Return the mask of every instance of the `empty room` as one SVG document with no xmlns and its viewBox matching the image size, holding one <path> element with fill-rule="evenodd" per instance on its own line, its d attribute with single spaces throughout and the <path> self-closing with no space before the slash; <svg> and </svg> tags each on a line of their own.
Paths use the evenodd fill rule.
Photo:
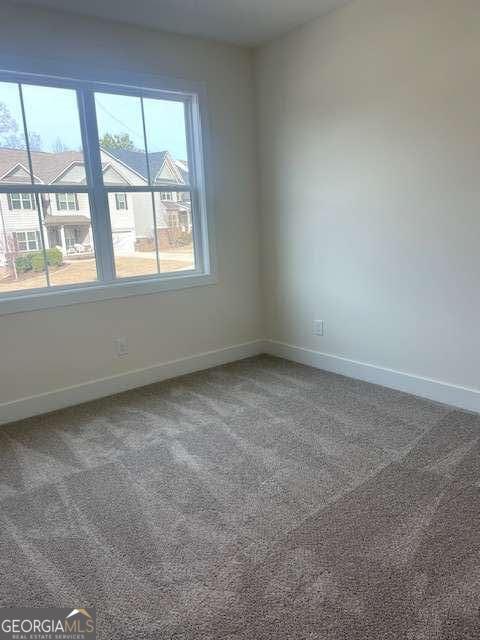
<svg viewBox="0 0 480 640">
<path fill-rule="evenodd" d="M 0 640 L 476 640 L 480 639 L 480 5 L 477 0 L 51 0 L 0 1 Z"/>
</svg>

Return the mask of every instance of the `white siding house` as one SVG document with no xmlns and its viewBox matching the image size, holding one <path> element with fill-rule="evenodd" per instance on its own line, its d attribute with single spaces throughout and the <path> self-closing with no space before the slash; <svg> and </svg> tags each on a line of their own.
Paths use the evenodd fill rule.
<svg viewBox="0 0 480 640">
<path fill-rule="evenodd" d="M 22 253 L 41 249 L 41 239 L 43 235 L 46 248 L 58 247 L 66 258 L 76 259 L 93 255 L 93 238 L 88 194 L 75 192 L 75 185 L 85 185 L 85 169 L 81 152 L 68 151 L 59 153 L 31 152 L 35 181 L 44 184 L 72 186 L 71 192 L 43 194 L 38 198 L 22 191 L 22 185 L 30 183 L 25 151 L 21 150 L 0 148 L 0 182 L 16 185 L 9 194 L 0 194 L 0 266 L 6 266 L 12 257 Z M 154 230 L 156 225 L 159 246 L 165 246 L 172 242 L 177 231 L 191 231 L 191 221 L 189 195 L 167 192 L 155 194 L 155 221 L 150 193 L 109 193 L 109 209 L 115 255 L 130 254 L 136 251 L 147 251 L 156 243 Z M 145 154 L 134 151 L 101 149 L 104 183 L 111 186 L 147 185 Z M 187 184 L 188 180 L 185 163 L 177 164 L 167 151 L 150 155 L 150 167 L 155 185 Z"/>
</svg>

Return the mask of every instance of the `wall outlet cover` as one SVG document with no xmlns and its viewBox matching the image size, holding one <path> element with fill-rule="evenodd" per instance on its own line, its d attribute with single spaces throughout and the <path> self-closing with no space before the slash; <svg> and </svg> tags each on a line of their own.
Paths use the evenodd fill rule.
<svg viewBox="0 0 480 640">
<path fill-rule="evenodd" d="M 322 320 L 315 320 L 314 323 L 314 335 L 319 336 L 323 336 L 324 334 L 324 321 Z"/>
<path fill-rule="evenodd" d="M 126 337 L 121 337 L 119 338 L 115 338 L 114 341 L 115 349 L 118 357 L 122 357 L 128 355 L 128 341 Z"/>
</svg>

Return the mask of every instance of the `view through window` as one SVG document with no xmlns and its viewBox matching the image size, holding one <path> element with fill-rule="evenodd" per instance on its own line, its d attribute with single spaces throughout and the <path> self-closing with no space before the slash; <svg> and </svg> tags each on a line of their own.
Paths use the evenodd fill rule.
<svg viewBox="0 0 480 640">
<path fill-rule="evenodd" d="M 195 205 L 196 181 L 190 149 L 195 132 L 190 130 L 191 96 L 151 91 L 124 94 L 111 87 L 97 91 L 89 85 L 55 82 L 55 86 L 22 81 L 0 81 L 0 296 L 23 292 L 56 290 L 60 287 L 121 282 L 131 279 L 200 272 L 199 249 L 196 245 L 200 223 Z"/>
</svg>

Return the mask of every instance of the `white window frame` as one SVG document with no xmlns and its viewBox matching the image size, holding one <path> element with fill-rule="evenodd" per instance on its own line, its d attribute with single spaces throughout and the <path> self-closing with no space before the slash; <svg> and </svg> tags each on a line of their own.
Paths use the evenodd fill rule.
<svg viewBox="0 0 480 640">
<path fill-rule="evenodd" d="M 74 192 L 66 191 L 64 192 L 60 192 L 56 193 L 56 199 L 57 211 L 74 211 L 79 210 L 77 194 Z M 65 207 L 62 207 L 60 202 L 61 196 L 65 196 Z"/>
<path fill-rule="evenodd" d="M 10 211 L 30 210 L 28 211 L 35 210 L 35 203 L 32 194 L 16 191 L 14 192 L 10 192 L 7 194 L 9 206 Z M 14 207 L 14 196 L 18 196 L 15 199 L 20 205 L 19 207 Z M 25 206 L 26 195 L 28 199 L 29 206 Z"/>
<path fill-rule="evenodd" d="M 127 211 L 128 209 L 128 205 L 127 194 L 118 192 L 119 193 L 115 193 L 115 202 L 116 210 L 119 211 Z M 124 206 L 119 206 L 122 204 Z"/>
<path fill-rule="evenodd" d="M 109 299 L 151 294 L 217 283 L 211 187 L 206 170 L 208 154 L 208 124 L 206 114 L 206 90 L 202 83 L 180 81 L 148 75 L 114 71 L 110 69 L 97 69 L 94 78 L 82 68 L 53 61 L 30 60 L 18 58 L 4 58 L 0 76 L 0 81 L 76 89 L 79 100 L 79 111 L 85 155 L 85 167 L 90 179 L 89 186 L 74 185 L 75 193 L 88 192 L 92 214 L 92 227 L 97 245 L 103 248 L 97 252 L 97 268 L 102 279 L 93 283 L 29 290 L 0 294 L 0 315 Z M 185 102 L 187 141 L 191 181 L 190 185 L 152 185 L 148 188 L 105 185 L 94 176 L 102 176 L 98 136 L 84 134 L 96 130 L 94 92 L 107 92 L 180 101 Z M 189 191 L 191 195 L 194 243 L 196 264 L 193 270 L 118 279 L 114 279 L 114 261 L 108 201 L 108 194 L 117 192 L 160 191 Z M 71 192 L 73 185 L 40 185 L 22 186 L 22 191 L 36 194 L 37 202 L 42 193 Z M 12 192 L 12 185 L 0 185 L 0 192 Z M 91 171 L 96 163 L 97 171 Z"/>
<path fill-rule="evenodd" d="M 33 251 L 37 251 L 41 250 L 40 235 L 38 230 L 20 230 L 14 232 L 15 242 L 17 246 L 21 243 L 28 245 L 26 249 L 18 249 L 19 252 L 23 253 L 27 253 Z M 29 233 L 35 233 L 35 242 L 36 246 L 33 249 L 28 246 L 31 241 L 27 238 Z M 26 240 L 19 240 L 18 236 L 24 236 Z"/>
</svg>

